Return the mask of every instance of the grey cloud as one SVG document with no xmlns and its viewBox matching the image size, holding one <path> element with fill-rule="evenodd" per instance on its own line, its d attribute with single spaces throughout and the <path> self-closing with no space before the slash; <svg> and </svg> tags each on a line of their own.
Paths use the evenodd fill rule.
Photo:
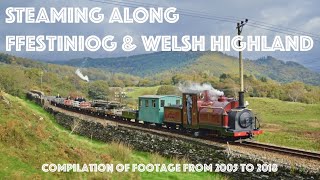
<svg viewBox="0 0 320 180">
<path fill-rule="evenodd" d="M 142 35 L 183 35 L 187 34 L 194 35 L 236 35 L 235 23 L 215 21 L 181 15 L 179 23 L 174 24 L 109 24 L 106 22 L 99 24 L 35 24 L 5 24 L 4 21 L 6 7 L 13 6 L 50 7 L 93 7 L 98 6 L 102 8 L 106 18 L 110 15 L 112 10 L 115 5 L 93 2 L 86 0 L 53 0 L 49 1 L 41 0 L 32 0 L 28 1 L 22 0 L 2 0 L 0 10 L 0 51 L 5 51 L 5 36 L 9 34 L 36 34 L 73 35 L 89 35 L 93 34 L 101 37 L 110 34 L 120 38 L 127 34 L 132 35 L 137 40 Z M 187 9 L 199 12 L 203 12 L 221 17 L 249 18 L 249 20 L 257 20 L 280 26 L 292 27 L 314 33 L 318 33 L 320 24 L 320 14 L 317 8 L 320 4 L 318 0 L 308 0 L 304 1 L 294 0 L 281 0 L 277 1 L 265 0 L 244 0 L 240 1 L 234 0 L 217 1 L 207 0 L 199 0 L 195 1 L 191 0 L 160 0 L 156 1 L 138 0 L 134 0 L 139 2 L 156 4 L 160 6 L 174 6 L 180 9 Z M 32 53 L 22 52 L 18 53 L 14 52 L 9 52 L 18 55 L 37 59 L 54 60 L 68 59 L 88 56 L 93 57 L 128 56 L 128 55 L 145 53 L 142 48 L 140 42 L 136 41 L 139 48 L 135 51 L 131 53 L 126 53 L 120 50 L 110 53 L 102 51 L 93 53 L 89 52 L 54 52 Z M 257 58 L 267 55 L 273 55 L 280 59 L 301 61 L 304 59 L 319 56 L 319 43 L 316 43 L 314 49 L 310 52 L 305 53 L 285 52 L 266 53 L 262 52 L 244 52 L 245 58 Z M 244 30 L 244 35 L 262 35 L 266 34 L 271 37 L 278 33 L 247 26 Z M 234 52 L 229 52 L 229 54 L 238 55 Z"/>
</svg>

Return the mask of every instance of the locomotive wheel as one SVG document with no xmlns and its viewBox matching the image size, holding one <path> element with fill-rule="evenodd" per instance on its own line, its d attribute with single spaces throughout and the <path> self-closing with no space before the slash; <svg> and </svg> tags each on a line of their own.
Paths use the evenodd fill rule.
<svg viewBox="0 0 320 180">
<path fill-rule="evenodd" d="M 176 129 L 176 124 L 166 123 L 166 128 L 169 129 Z"/>
<path fill-rule="evenodd" d="M 177 125 L 176 124 L 172 124 L 171 127 L 171 129 L 176 130 L 177 129 Z"/>
<path fill-rule="evenodd" d="M 194 137 L 199 137 L 200 136 L 200 132 L 198 131 L 194 131 L 193 134 Z"/>
<path fill-rule="evenodd" d="M 144 122 L 144 126 L 150 128 L 150 123 L 149 122 L 145 122 L 144 120 L 143 124 Z"/>
</svg>

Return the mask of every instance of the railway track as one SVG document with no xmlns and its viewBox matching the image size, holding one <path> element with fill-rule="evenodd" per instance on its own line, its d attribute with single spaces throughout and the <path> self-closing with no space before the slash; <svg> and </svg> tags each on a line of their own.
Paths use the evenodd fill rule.
<svg viewBox="0 0 320 180">
<path fill-rule="evenodd" d="M 297 149 L 273 145 L 261 143 L 249 141 L 242 141 L 241 143 L 240 141 L 240 146 L 243 146 L 262 150 L 275 152 L 283 154 L 296 156 L 305 158 L 310 159 L 320 160 L 320 153 L 319 153 L 308 151 Z"/>
<path fill-rule="evenodd" d="M 297 149 L 267 144 L 259 143 L 257 142 L 244 140 L 240 142 L 230 142 L 230 140 L 222 140 L 221 138 L 213 137 L 199 137 L 195 138 L 189 133 L 175 129 L 169 129 L 162 127 L 157 127 L 149 124 L 147 125 L 140 123 L 120 120 L 116 118 L 109 117 L 105 117 L 90 115 L 76 111 L 73 111 L 65 108 L 55 107 L 64 110 L 71 112 L 85 115 L 104 120 L 112 121 L 118 123 L 121 127 L 121 124 L 126 125 L 127 128 L 133 128 L 131 129 L 141 130 L 148 133 L 153 133 L 166 136 L 170 136 L 168 134 L 169 132 L 171 136 L 177 135 L 186 139 L 194 141 L 201 140 L 205 141 L 209 141 L 217 143 L 225 144 L 229 143 L 233 145 L 245 147 L 262 150 L 270 152 L 273 152 L 286 155 L 290 155 L 302 158 L 317 160 L 320 160 L 320 153 L 319 153 Z"/>
</svg>

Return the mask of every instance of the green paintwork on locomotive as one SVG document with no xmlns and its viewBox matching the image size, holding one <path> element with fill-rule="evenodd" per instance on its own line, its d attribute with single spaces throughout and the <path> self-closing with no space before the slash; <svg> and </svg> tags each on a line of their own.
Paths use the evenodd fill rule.
<svg viewBox="0 0 320 180">
<path fill-rule="evenodd" d="M 144 96 L 140 96 L 139 99 L 139 120 L 142 121 L 152 123 L 162 124 L 164 119 L 164 106 L 180 105 L 182 101 L 182 100 L 180 96 L 168 95 L 148 95 Z"/>
<path fill-rule="evenodd" d="M 122 116 L 123 118 L 132 119 L 138 119 L 138 111 L 136 110 L 126 110 L 122 111 Z"/>
</svg>

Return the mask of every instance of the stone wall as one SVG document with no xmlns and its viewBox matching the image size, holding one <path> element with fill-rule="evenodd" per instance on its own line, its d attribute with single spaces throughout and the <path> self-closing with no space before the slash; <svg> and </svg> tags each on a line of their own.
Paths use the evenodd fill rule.
<svg viewBox="0 0 320 180">
<path fill-rule="evenodd" d="M 227 163 L 253 163 L 251 164 L 263 163 L 262 161 L 248 156 L 235 153 L 229 154 L 224 148 L 216 146 L 211 146 L 204 144 L 171 137 L 167 137 L 136 130 L 125 127 L 112 125 L 107 125 L 105 126 L 98 122 L 84 120 L 58 112 L 54 112 L 53 109 L 47 108 L 47 110 L 53 114 L 57 123 L 76 134 L 77 134 L 105 142 L 118 141 L 129 145 L 138 151 L 152 152 L 157 152 L 161 155 L 168 157 L 172 157 L 174 156 L 187 158 L 190 163 L 198 164 L 196 163 L 206 164 Z M 227 173 L 224 175 L 237 179 L 242 179 L 246 178 L 251 179 L 266 179 L 270 178 L 275 179 L 320 179 L 319 174 L 298 170 L 293 171 L 290 167 L 281 166 L 276 173 L 244 173 L 240 172 L 234 173 Z"/>
</svg>

